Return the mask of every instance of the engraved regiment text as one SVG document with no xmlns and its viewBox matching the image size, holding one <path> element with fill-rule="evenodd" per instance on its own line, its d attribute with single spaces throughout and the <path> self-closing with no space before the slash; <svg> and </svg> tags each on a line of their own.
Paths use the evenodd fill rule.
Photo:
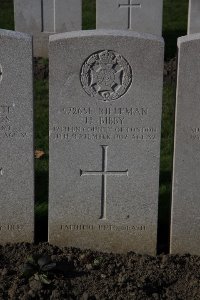
<svg viewBox="0 0 200 300">
<path fill-rule="evenodd" d="M 142 126 L 143 122 L 147 118 L 149 117 L 149 108 L 145 107 L 115 107 L 110 107 L 63 107 L 59 110 L 59 114 L 63 120 L 68 121 L 69 125 L 62 125 L 63 121 L 60 123 L 54 124 L 50 131 L 50 136 L 55 140 L 65 141 L 86 140 L 100 140 L 104 141 L 115 140 L 122 141 L 126 140 L 143 141 L 153 141 L 157 140 L 158 130 L 155 126 Z M 133 126 L 133 121 L 137 121 L 137 126 Z"/>
</svg>

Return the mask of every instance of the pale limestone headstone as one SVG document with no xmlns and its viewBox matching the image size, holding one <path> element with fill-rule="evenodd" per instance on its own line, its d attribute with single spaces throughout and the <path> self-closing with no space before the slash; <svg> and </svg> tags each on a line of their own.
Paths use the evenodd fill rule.
<svg viewBox="0 0 200 300">
<path fill-rule="evenodd" d="M 0 244 L 4 244 L 10 242 L 32 242 L 34 237 L 34 171 L 33 138 L 33 89 L 32 66 L 32 38 L 28 35 L 4 30 L 0 30 L 0 140 L 1 144 L 0 149 L 0 184 L 1 188 L 0 199 Z"/>
<path fill-rule="evenodd" d="M 14 0 L 15 24 L 15 30 L 29 33 L 33 34 L 34 56 L 48 57 L 48 43 L 49 35 L 56 33 L 69 31 L 80 30 L 82 26 L 82 0 Z"/>
<path fill-rule="evenodd" d="M 175 136 L 174 168 L 173 173 L 172 208 L 171 248 L 171 253 L 178 253 L 182 254 L 187 253 L 196 254 L 200 255 L 200 168 L 200 97 L 199 99 L 200 91 L 200 34 L 194 34 L 179 38 L 178 42 L 179 54 L 178 70 L 176 115 Z"/>
<path fill-rule="evenodd" d="M 163 0 L 96 0 L 96 23 L 97 29 L 125 29 L 133 30 L 139 32 L 148 33 L 157 35 L 162 36 L 162 18 L 163 4 Z"/>
<path fill-rule="evenodd" d="M 55 35 L 50 37 L 50 159 L 49 206 L 49 243 L 60 245 L 94 249 L 104 251 L 122 252 L 133 251 L 156 254 L 158 202 L 160 141 L 163 64 L 163 40 L 154 36 L 141 34 L 130 31 L 100 31 L 96 30 Z"/>
<path fill-rule="evenodd" d="M 188 34 L 200 33 L 200 1 L 198 0 L 189 0 L 189 4 L 188 19 Z"/>
</svg>

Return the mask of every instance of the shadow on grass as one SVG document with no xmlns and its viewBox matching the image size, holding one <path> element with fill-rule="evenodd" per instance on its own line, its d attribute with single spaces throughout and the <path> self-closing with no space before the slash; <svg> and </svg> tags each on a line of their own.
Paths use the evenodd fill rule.
<svg viewBox="0 0 200 300">
<path fill-rule="evenodd" d="M 165 61 L 167 61 L 171 59 L 172 58 L 174 58 L 177 53 L 177 39 L 182 36 L 186 35 L 188 33 L 184 30 L 178 30 L 174 31 L 170 30 L 172 31 L 164 31 L 163 33 L 163 37 L 165 41 Z"/>
<path fill-rule="evenodd" d="M 160 176 L 160 193 L 159 198 L 158 219 L 158 229 L 157 252 L 158 254 L 163 253 L 169 253 L 169 249 L 170 229 L 171 205 L 171 182 L 172 178 L 171 171 L 161 171 Z"/>
<path fill-rule="evenodd" d="M 35 176 L 35 197 L 36 201 L 35 210 L 35 242 L 37 243 L 42 242 L 46 242 L 48 239 L 48 171 L 36 171 Z"/>
</svg>

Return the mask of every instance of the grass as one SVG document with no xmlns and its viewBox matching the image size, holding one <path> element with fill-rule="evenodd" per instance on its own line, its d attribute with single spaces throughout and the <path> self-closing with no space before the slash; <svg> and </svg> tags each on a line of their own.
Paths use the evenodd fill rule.
<svg viewBox="0 0 200 300">
<path fill-rule="evenodd" d="M 35 180 L 36 184 L 36 232 L 45 233 L 45 235 L 40 235 L 35 238 L 40 239 L 47 239 L 46 234 L 47 230 L 40 230 L 41 226 L 47 229 L 48 190 L 48 81 L 36 80 L 35 83 L 35 149 L 42 149 L 46 154 L 43 160 L 35 160 L 36 176 Z M 175 87 L 168 84 L 164 86 L 163 97 L 162 135 L 161 152 L 160 183 L 159 218 L 159 244 L 166 243 L 169 233 L 170 199 L 172 163 L 173 143 L 174 104 L 175 102 Z M 181 36 L 186 34 L 187 24 L 187 18 L 188 0 L 164 0 L 163 29 L 163 34 L 166 44 L 165 58 L 168 60 L 176 55 L 176 51 L 177 37 Z M 11 0 L 0 0 L 0 28 L 10 29 L 14 29 L 13 10 L 13 4 Z M 95 0 L 83 0 L 83 29 L 95 29 Z"/>
<path fill-rule="evenodd" d="M 163 105 L 162 120 L 161 143 L 161 148 L 160 171 L 160 179 L 159 202 L 159 207 L 158 230 L 159 228 L 158 235 L 158 244 L 160 245 L 167 244 L 168 246 L 170 227 L 171 191 L 172 168 L 173 150 L 173 144 L 174 122 L 175 95 L 175 86 L 167 84 L 169 85 L 164 85 L 163 94 Z M 162 251 L 167 249 L 162 249 L 162 245 L 158 250 Z"/>
<path fill-rule="evenodd" d="M 35 88 L 35 117 L 35 149 L 44 151 L 45 155 L 43 159 L 35 159 L 35 187 L 36 209 L 36 218 L 35 222 L 36 226 L 36 231 L 35 229 L 36 237 L 35 235 L 36 240 L 47 240 L 48 202 L 48 168 L 49 146 L 49 131 L 48 126 L 49 120 L 48 109 L 48 88 L 49 88 L 47 80 L 35 80 L 34 84 Z M 40 231 L 40 228 L 44 228 L 45 230 Z"/>
<path fill-rule="evenodd" d="M 188 0 L 164 0 L 163 15 L 163 36 L 165 40 L 166 45 L 165 56 L 167 60 L 175 56 L 177 47 L 177 38 L 179 37 L 187 34 L 187 29 L 188 7 Z"/>
</svg>

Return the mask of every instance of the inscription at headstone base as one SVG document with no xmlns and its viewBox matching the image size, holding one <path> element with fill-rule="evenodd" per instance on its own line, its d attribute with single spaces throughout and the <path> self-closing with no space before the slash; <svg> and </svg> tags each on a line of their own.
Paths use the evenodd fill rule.
<svg viewBox="0 0 200 300">
<path fill-rule="evenodd" d="M 199 83 L 200 79 L 200 59 L 199 55 L 200 49 L 200 34 L 194 34 L 179 38 L 178 42 L 179 54 L 178 70 L 176 114 L 175 135 L 174 165 L 173 174 L 172 201 L 171 251 L 171 253 L 179 253 L 181 254 L 188 253 L 196 255 L 200 255 L 200 203 L 199 199 L 200 189 L 200 178 L 199 174 L 200 170 L 200 121 L 199 117 L 200 111 L 200 103 L 199 101 L 200 87 Z"/>
<path fill-rule="evenodd" d="M 156 254 L 158 200 L 159 174 L 160 127 L 161 119 L 163 51 L 163 40 L 154 36 L 135 33 L 131 31 L 97 31 L 72 32 L 50 36 L 50 166 L 49 199 L 49 242 L 53 244 L 86 248 L 104 251 L 122 252 L 133 251 Z"/>
<path fill-rule="evenodd" d="M 163 0 L 96 0 L 96 25 L 97 29 L 125 29 L 134 30 L 134 31 L 153 34 L 161 36 L 162 34 L 162 18 L 163 4 Z"/>
<path fill-rule="evenodd" d="M 10 242 L 33 242 L 34 234 L 34 177 L 33 134 L 33 89 L 32 66 L 32 38 L 28 35 L 4 30 L 0 30 L 0 138 L 1 142 L 0 153 L 0 182 L 1 186 L 0 205 L 0 243 L 3 244 Z"/>
<path fill-rule="evenodd" d="M 198 0 L 189 0 L 188 20 L 188 34 L 200 33 L 200 1 Z"/>
<path fill-rule="evenodd" d="M 80 30 L 82 26 L 82 0 L 33 0 L 14 0 L 15 28 L 16 31 L 25 32 L 33 34 L 34 56 L 48 57 L 48 45 L 49 35 L 56 33 L 69 31 Z"/>
</svg>

